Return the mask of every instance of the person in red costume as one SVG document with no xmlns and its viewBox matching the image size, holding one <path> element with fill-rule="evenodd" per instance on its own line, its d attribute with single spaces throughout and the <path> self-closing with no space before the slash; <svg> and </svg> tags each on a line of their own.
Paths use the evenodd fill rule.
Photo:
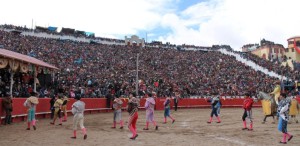
<svg viewBox="0 0 300 146">
<path fill-rule="evenodd" d="M 243 103 L 244 113 L 242 117 L 244 128 L 243 126 L 242 130 L 247 130 L 252 131 L 253 129 L 252 113 L 252 106 L 254 102 L 253 98 L 251 98 L 249 93 L 247 93 L 246 92 L 244 101 Z M 247 128 L 247 124 L 246 119 L 249 119 L 250 123 L 250 128 Z"/>
</svg>

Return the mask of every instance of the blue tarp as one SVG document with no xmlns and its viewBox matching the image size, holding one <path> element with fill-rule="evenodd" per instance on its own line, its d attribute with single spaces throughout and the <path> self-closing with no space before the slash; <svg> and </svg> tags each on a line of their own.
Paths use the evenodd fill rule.
<svg viewBox="0 0 300 146">
<path fill-rule="evenodd" d="M 85 32 L 85 35 L 90 36 L 94 36 L 94 33 L 92 32 Z"/>
<path fill-rule="evenodd" d="M 56 31 L 57 29 L 57 27 L 55 27 L 49 26 L 48 29 L 50 31 Z"/>
</svg>

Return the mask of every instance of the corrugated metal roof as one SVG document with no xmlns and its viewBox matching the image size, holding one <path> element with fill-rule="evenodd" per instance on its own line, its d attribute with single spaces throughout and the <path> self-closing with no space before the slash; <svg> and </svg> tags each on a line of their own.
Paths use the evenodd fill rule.
<svg viewBox="0 0 300 146">
<path fill-rule="evenodd" d="M 32 57 L 25 55 L 19 53 L 4 49 L 0 49 L 0 55 L 5 57 L 10 58 L 21 61 L 33 64 L 40 66 L 49 68 L 58 70 L 58 68 L 54 66 L 42 61 Z"/>
</svg>

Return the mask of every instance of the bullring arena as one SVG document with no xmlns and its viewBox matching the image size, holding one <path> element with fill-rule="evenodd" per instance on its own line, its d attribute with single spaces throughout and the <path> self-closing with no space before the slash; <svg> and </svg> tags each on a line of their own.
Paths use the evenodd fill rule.
<svg viewBox="0 0 300 146">
<path fill-rule="evenodd" d="M 253 108 L 254 126 L 254 131 L 243 131 L 241 118 L 243 111 L 241 107 L 242 99 L 229 99 L 223 100 L 223 107 L 221 110 L 221 123 L 216 123 L 215 118 L 212 124 L 206 124 L 211 111 L 207 102 L 203 99 L 181 99 L 179 103 L 180 110 L 176 111 L 172 110 L 171 113 L 176 119 L 173 125 L 169 119 L 168 124 L 163 124 L 163 111 L 161 111 L 163 99 L 157 99 L 157 105 L 155 115 L 159 128 L 157 132 L 151 124 L 148 131 L 143 131 L 145 124 L 145 111 L 140 108 L 137 126 L 139 137 L 135 140 L 130 140 L 131 133 L 125 125 L 125 129 L 119 129 L 119 124 L 116 129 L 111 129 L 113 113 L 109 110 L 104 108 L 105 102 L 102 102 L 106 99 L 83 99 L 86 103 L 94 102 L 94 104 L 87 105 L 87 110 L 85 116 L 85 125 L 87 129 L 88 136 L 87 140 L 83 140 L 83 135 L 79 132 L 76 140 L 70 138 L 72 135 L 72 117 L 70 113 L 67 122 L 64 122 L 62 126 L 55 125 L 50 125 L 50 120 L 47 114 L 43 115 L 36 114 L 38 118 L 37 125 L 37 130 L 26 131 L 26 122 L 22 121 L 22 117 L 15 117 L 16 122 L 11 125 L 5 126 L 0 126 L 0 141 L 2 146 L 24 146 L 41 145 L 45 146 L 60 145 L 65 145 L 114 146 L 118 145 L 131 146 L 135 145 L 146 146 L 162 145 L 177 146 L 197 146 L 201 145 L 206 146 L 232 146 L 251 145 L 255 146 L 268 145 L 279 145 L 279 141 L 281 134 L 277 129 L 277 123 L 272 125 L 272 119 L 268 118 L 265 124 L 261 123 L 264 116 L 260 103 L 255 103 Z M 288 130 L 295 136 L 287 145 L 299 145 L 300 141 L 300 126 L 294 122 L 288 125 Z M 37 108 L 37 113 L 48 108 L 48 99 L 40 99 L 40 103 L 44 103 L 44 105 L 39 104 Z M 128 112 L 122 111 L 123 120 L 127 121 L 128 117 Z M 25 99 L 15 99 L 15 105 Z M 18 112 L 23 113 L 23 106 L 19 110 L 13 111 L 16 113 Z M 67 108 L 75 101 L 71 100 Z M 145 102 L 141 100 L 141 106 Z"/>
<path fill-rule="evenodd" d="M 299 103 L 300 79 L 300 72 L 260 58 L 251 53 L 234 51 L 229 45 L 213 45 L 209 47 L 204 46 L 163 44 L 155 41 L 146 44 L 138 42 L 136 37 L 132 37 L 131 43 L 124 40 L 85 36 L 70 28 L 63 29 L 59 32 L 53 32 L 51 28 L 38 27 L 34 30 L 10 25 L 0 26 L 0 104 L 4 107 L 0 109 L 0 146 L 46 146 L 61 145 L 116 146 L 120 145 L 129 146 L 152 146 L 156 145 L 171 146 L 202 146 L 279 145 L 280 139 L 290 133 L 295 137 L 287 145 L 300 145 L 300 129 L 299 124 L 293 121 L 288 126 L 288 132 L 282 133 L 277 129 L 277 123 L 273 124 L 270 118 L 263 124 L 264 113 L 261 107 L 261 101 L 254 103 L 253 114 L 254 121 L 253 130 L 242 130 L 243 126 L 242 117 L 244 103 L 246 111 L 251 109 L 252 102 L 244 102 L 244 95 L 255 97 L 262 91 L 269 95 L 279 98 L 280 92 L 289 92 L 289 96 L 295 96 Z M 112 103 L 108 104 L 108 99 L 112 102 L 115 97 L 129 97 L 133 93 L 140 97 L 153 92 L 160 98 L 155 98 L 155 116 L 159 127 L 157 131 L 153 125 L 148 131 L 142 130 L 146 124 L 145 103 L 145 98 L 141 98 L 139 116 L 137 123 L 138 138 L 133 127 L 134 120 L 129 121 L 126 109 L 128 98 L 123 98 L 123 117 L 124 121 L 132 124 L 131 133 L 126 125 L 123 129 L 112 129 L 113 122 Z M 86 105 L 85 110 L 74 112 L 82 117 L 82 113 L 85 113 L 85 126 L 87 131 L 87 139 L 79 132 L 73 131 L 71 105 L 75 102 L 75 98 L 82 98 Z M 211 105 L 206 99 L 212 95 L 222 97 L 221 122 L 208 124 L 211 111 Z M 56 125 L 64 118 L 57 119 L 55 125 L 49 124 L 55 120 L 50 120 L 50 99 L 56 100 L 52 106 L 55 110 L 56 116 L 60 109 L 65 109 L 62 100 L 53 98 L 61 98 L 63 95 L 71 100 L 67 102 L 68 120 L 60 125 Z M 166 97 L 178 98 L 180 109 L 176 112 L 172 109 L 172 115 L 176 120 L 163 125 L 164 103 Z M 23 104 L 27 97 L 34 96 L 38 93 L 38 99 L 39 103 L 31 101 L 31 105 L 25 104 L 27 108 Z M 261 41 L 265 47 L 275 43 L 267 41 Z M 288 42 L 296 44 L 296 39 Z M 170 106 L 166 103 L 166 112 Z M 34 111 L 37 121 L 33 119 Z M 133 113 L 132 119 L 137 118 Z M 31 123 L 33 128 L 28 130 Z M 137 106 L 133 105 L 135 111 Z M 171 107 L 175 106 L 171 102 Z M 286 109 L 284 114 L 288 114 Z M 281 126 L 286 126 L 285 122 Z M 82 132 L 86 129 L 82 127 Z M 286 129 L 281 127 L 281 131 Z M 285 137 L 282 142 L 286 142 Z"/>
</svg>

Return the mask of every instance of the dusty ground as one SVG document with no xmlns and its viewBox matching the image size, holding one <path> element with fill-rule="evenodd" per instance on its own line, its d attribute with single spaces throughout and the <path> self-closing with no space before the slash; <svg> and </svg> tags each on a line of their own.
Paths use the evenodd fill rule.
<svg viewBox="0 0 300 146">
<path fill-rule="evenodd" d="M 170 121 L 166 124 L 162 124 L 163 120 L 163 111 L 156 111 L 155 115 L 160 129 L 156 132 L 152 124 L 149 131 L 143 131 L 142 129 L 145 124 L 145 111 L 139 111 L 139 117 L 137 125 L 139 137 L 135 140 L 130 140 L 129 138 L 131 134 L 126 126 L 123 130 L 119 129 L 111 129 L 113 113 L 104 113 L 85 115 L 85 125 L 88 131 L 88 136 L 87 140 L 83 140 L 82 132 L 78 132 L 76 140 L 70 139 L 72 135 L 72 117 L 68 117 L 68 122 L 63 123 L 63 126 L 54 126 L 49 124 L 50 120 L 46 119 L 40 119 L 37 123 L 38 130 L 34 131 L 33 130 L 27 131 L 25 130 L 26 126 L 26 122 L 16 123 L 12 125 L 4 126 L 0 126 L 0 146 L 33 146 L 76 145 L 81 146 L 85 145 L 90 146 L 117 146 L 121 145 L 128 146 L 134 146 L 138 145 L 143 146 L 152 146 L 156 145 L 163 146 L 216 146 L 255 145 L 259 146 L 266 145 L 281 145 L 278 143 L 281 139 L 281 133 L 278 132 L 277 128 L 277 124 L 271 124 L 272 119 L 267 119 L 268 122 L 264 124 L 261 123 L 263 116 L 261 109 L 257 108 L 253 110 L 254 122 L 254 131 L 241 131 L 242 123 L 241 121 L 242 109 L 238 108 L 234 109 L 221 109 L 221 117 L 222 123 L 218 124 L 217 123 L 207 124 L 206 121 L 208 120 L 210 109 L 180 109 L 176 112 L 172 111 L 172 115 L 176 118 L 176 122 L 172 125 Z M 288 125 L 288 131 L 294 135 L 294 138 L 287 144 L 292 145 L 300 145 L 300 124 L 293 123 Z M 126 121 L 128 117 L 126 112 L 123 112 L 123 119 Z"/>
</svg>

